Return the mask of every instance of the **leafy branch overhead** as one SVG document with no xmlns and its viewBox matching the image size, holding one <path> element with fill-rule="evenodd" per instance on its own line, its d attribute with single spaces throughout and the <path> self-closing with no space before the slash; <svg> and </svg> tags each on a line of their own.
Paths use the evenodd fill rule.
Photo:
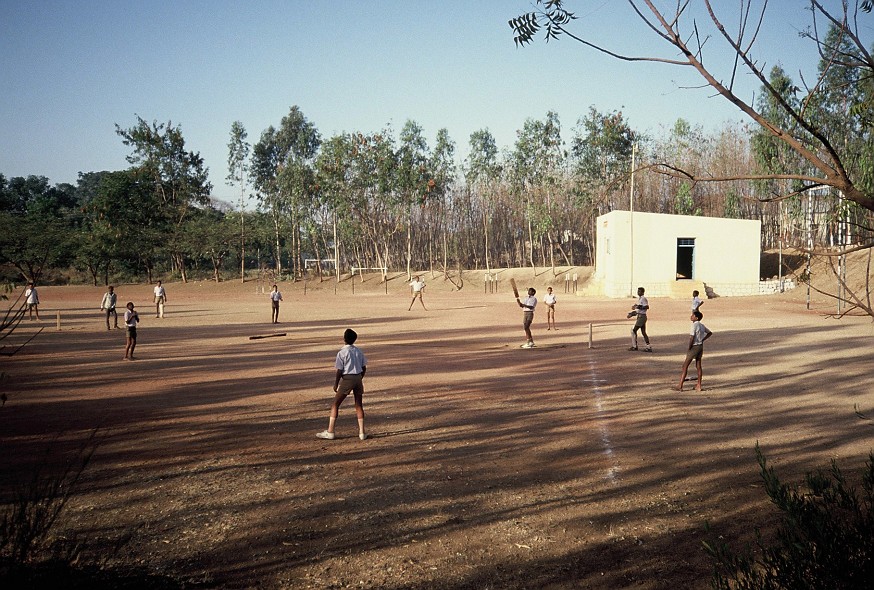
<svg viewBox="0 0 874 590">
<path fill-rule="evenodd" d="M 707 0 L 701 2 L 706 19 L 691 16 L 691 2 L 677 2 L 672 9 L 658 8 L 652 0 L 626 0 L 632 14 L 648 32 L 667 44 L 678 57 L 634 56 L 595 43 L 569 30 L 576 17 L 561 0 L 536 0 L 535 10 L 509 20 L 516 46 L 527 46 L 542 31 L 547 42 L 563 34 L 589 48 L 623 61 L 659 63 L 693 68 L 704 82 L 755 122 L 767 136 L 798 156 L 797 165 L 730 175 L 693 172 L 668 161 L 654 164 L 661 173 L 695 183 L 746 180 L 783 185 L 768 200 L 782 200 L 812 189 L 831 189 L 869 211 L 874 211 L 874 176 L 871 172 L 874 149 L 874 59 L 863 36 L 870 33 L 870 26 L 859 25 L 860 13 L 870 13 L 874 7 L 872 0 L 842 1 L 836 8 L 818 0 L 807 1 L 812 26 L 802 35 L 815 44 L 820 56 L 816 80 L 779 88 L 763 64 L 779 62 L 779 56 L 757 55 L 757 41 L 769 18 L 780 19 L 779 10 L 768 3 L 746 0 L 727 6 Z M 717 71 L 717 66 L 705 65 L 705 55 L 719 41 L 734 57 L 726 71 Z M 754 104 L 734 83 L 750 75 L 759 82 L 768 100 Z M 771 113 L 762 108 L 764 103 L 774 107 Z"/>
</svg>

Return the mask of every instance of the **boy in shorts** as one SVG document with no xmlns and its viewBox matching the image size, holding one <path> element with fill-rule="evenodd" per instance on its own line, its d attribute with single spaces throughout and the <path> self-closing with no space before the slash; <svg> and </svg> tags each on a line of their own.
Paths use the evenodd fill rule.
<svg viewBox="0 0 874 590">
<path fill-rule="evenodd" d="M 696 364 L 697 376 L 696 391 L 702 391 L 702 382 L 703 370 L 702 366 L 703 346 L 703 342 L 711 336 L 713 333 L 700 322 L 704 315 L 698 310 L 692 312 L 690 319 L 692 322 L 688 347 L 686 357 L 682 368 L 682 372 L 679 384 L 675 389 L 678 391 L 683 391 L 683 385 L 686 379 L 687 371 L 693 359 Z"/>
<path fill-rule="evenodd" d="M 137 326 L 139 319 L 137 312 L 135 311 L 133 302 L 129 302 L 125 305 L 127 310 L 124 315 L 124 321 L 126 328 L 126 344 L 125 359 L 134 360 L 134 352 L 137 340 Z"/>
<path fill-rule="evenodd" d="M 329 416 L 329 424 L 327 430 L 317 433 L 316 438 L 331 440 L 335 439 L 334 429 L 340 405 L 350 392 L 353 393 L 359 431 L 359 439 L 364 441 L 367 437 L 364 424 L 363 395 L 364 391 L 363 378 L 366 371 L 366 359 L 364 353 L 354 345 L 358 335 L 353 329 L 346 329 L 343 336 L 345 345 L 338 352 L 335 363 L 335 383 L 333 389 L 336 395 L 332 404 Z"/>
<path fill-rule="evenodd" d="M 523 327 L 526 337 L 526 343 L 520 346 L 527 349 L 535 347 L 533 338 L 530 327 L 533 321 L 534 313 L 537 302 L 537 298 L 535 297 L 536 291 L 534 288 L 528 288 L 527 295 L 522 301 L 517 297 L 517 304 L 522 308 L 523 314 Z"/>
</svg>

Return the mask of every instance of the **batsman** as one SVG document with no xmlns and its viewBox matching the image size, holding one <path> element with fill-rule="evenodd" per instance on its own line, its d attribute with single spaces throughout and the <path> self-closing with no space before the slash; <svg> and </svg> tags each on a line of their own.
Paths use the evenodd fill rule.
<svg viewBox="0 0 874 590">
<path fill-rule="evenodd" d="M 511 278 L 511 284 L 513 288 L 517 303 L 523 309 L 523 327 L 526 337 L 526 343 L 520 346 L 523 348 L 532 348 L 535 346 L 530 327 L 533 321 L 535 307 L 537 303 L 536 292 L 535 288 L 529 288 L 527 292 L 527 297 L 520 301 L 519 293 L 514 280 Z"/>
</svg>

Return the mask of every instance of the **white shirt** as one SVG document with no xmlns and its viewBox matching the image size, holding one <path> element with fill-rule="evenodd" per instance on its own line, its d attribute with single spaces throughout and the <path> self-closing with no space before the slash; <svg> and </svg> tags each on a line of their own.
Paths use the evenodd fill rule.
<svg viewBox="0 0 874 590">
<path fill-rule="evenodd" d="M 530 306 L 530 308 L 524 307 L 521 309 L 525 312 L 531 312 L 533 313 L 537 303 L 537 298 L 534 296 L 528 296 L 521 300 L 522 305 Z"/>
<path fill-rule="evenodd" d="M 112 310 L 116 309 L 117 298 L 117 294 L 107 292 L 104 296 L 102 303 L 101 310 L 105 309 Z"/>
<path fill-rule="evenodd" d="M 712 333 L 700 321 L 696 321 L 691 324 L 690 334 L 693 338 L 693 345 L 699 345 L 703 344 L 704 339 L 707 334 Z"/>
<path fill-rule="evenodd" d="M 138 315 L 133 311 L 128 309 L 124 315 L 124 321 L 127 327 L 131 327 L 135 328 L 139 320 Z"/>
<path fill-rule="evenodd" d="M 557 299 L 555 295 L 551 293 L 548 293 L 544 298 L 544 303 L 548 305 L 554 305 L 557 301 Z"/>
<path fill-rule="evenodd" d="M 154 294 L 156 298 L 159 297 L 165 297 L 165 290 L 163 286 L 155 286 L 154 290 Z"/>
<path fill-rule="evenodd" d="M 696 296 L 692 299 L 691 310 L 692 311 L 697 311 L 700 306 L 703 302 L 700 298 Z"/>
<path fill-rule="evenodd" d="M 277 301 L 282 301 L 282 296 L 280 292 L 278 291 L 272 291 L 271 293 L 271 297 L 272 301 L 279 302 Z"/>
<path fill-rule="evenodd" d="M 35 288 L 28 288 L 25 292 L 26 304 L 35 305 L 39 304 L 39 300 L 37 292 Z"/>
<path fill-rule="evenodd" d="M 644 296 L 640 296 L 637 303 L 638 306 L 643 306 L 644 308 L 637 307 L 637 311 L 638 315 L 647 315 L 648 307 L 648 299 Z"/>
<path fill-rule="evenodd" d="M 421 291 L 425 286 L 425 285 L 424 281 L 418 280 L 419 281 L 415 280 L 410 283 L 410 285 L 414 293 L 417 293 Z"/>
<path fill-rule="evenodd" d="M 346 344 L 341 348 L 337 355 L 335 363 L 335 368 L 342 371 L 344 375 L 355 374 L 361 374 L 367 363 L 364 353 L 358 348 L 353 345 Z"/>
</svg>

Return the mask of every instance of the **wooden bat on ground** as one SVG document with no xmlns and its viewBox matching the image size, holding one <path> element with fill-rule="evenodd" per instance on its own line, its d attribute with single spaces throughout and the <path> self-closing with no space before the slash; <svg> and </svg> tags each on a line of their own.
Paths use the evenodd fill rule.
<svg viewBox="0 0 874 590">
<path fill-rule="evenodd" d="M 262 335 L 258 335 L 250 336 L 249 339 L 251 340 L 262 339 L 276 337 L 282 337 L 286 336 L 286 333 L 275 333 L 273 334 Z"/>
<path fill-rule="evenodd" d="M 514 293 L 515 298 L 519 298 L 519 292 L 515 281 L 514 278 L 510 278 L 510 283 Z"/>
</svg>

